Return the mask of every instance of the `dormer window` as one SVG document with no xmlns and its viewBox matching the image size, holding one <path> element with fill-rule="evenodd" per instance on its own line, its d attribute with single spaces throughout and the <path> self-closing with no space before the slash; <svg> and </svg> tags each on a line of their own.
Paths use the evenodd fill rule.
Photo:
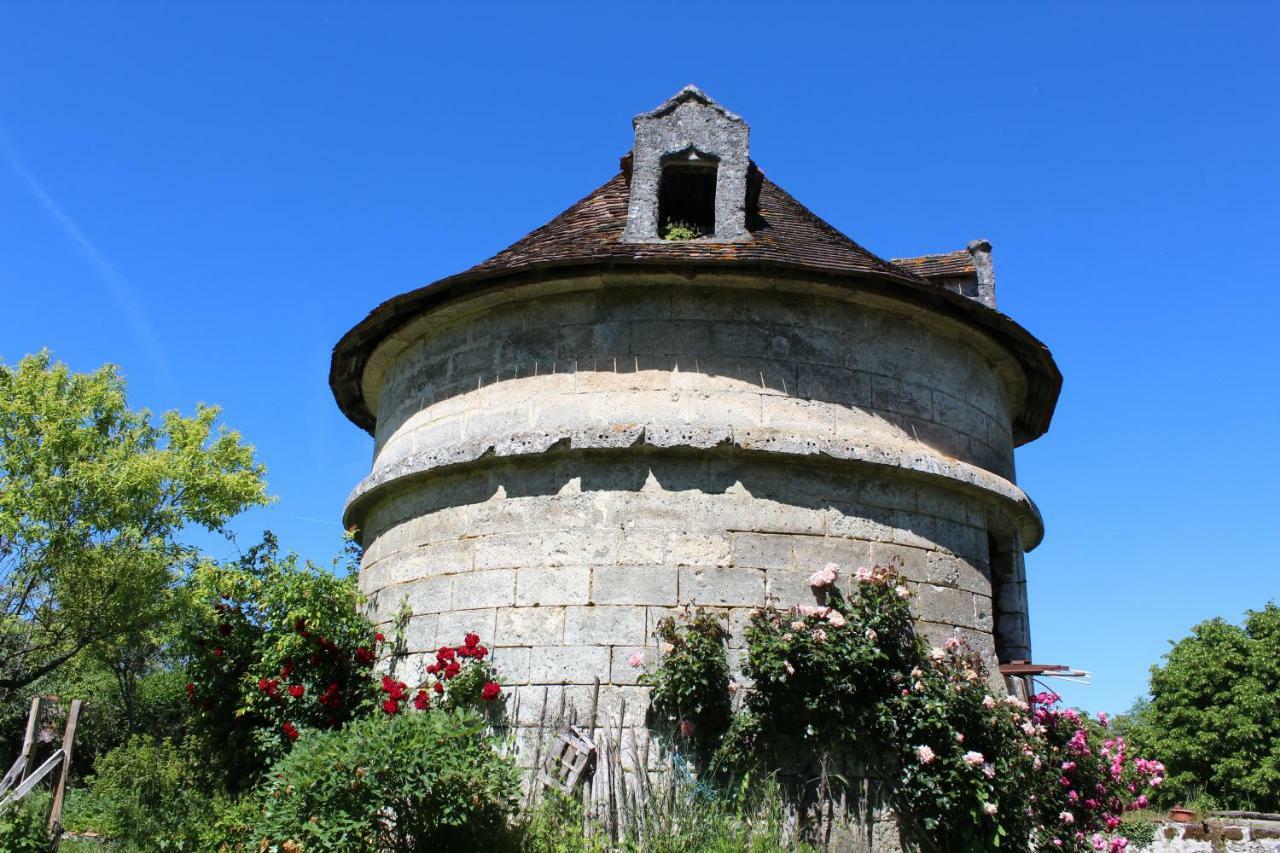
<svg viewBox="0 0 1280 853">
<path fill-rule="evenodd" d="M 635 142 L 628 161 L 629 192 L 628 217 L 621 240 L 625 242 L 656 242 L 665 240 L 702 238 L 716 242 L 730 242 L 750 239 L 745 220 L 748 201 L 748 173 L 750 169 L 747 126 L 741 118 L 729 112 L 691 85 L 656 109 L 634 118 Z"/>
<path fill-rule="evenodd" d="M 664 161 L 659 187 L 658 202 L 659 236 L 665 239 L 687 239 L 713 234 L 715 230 L 715 202 L 718 162 L 716 158 L 690 151 Z"/>
</svg>

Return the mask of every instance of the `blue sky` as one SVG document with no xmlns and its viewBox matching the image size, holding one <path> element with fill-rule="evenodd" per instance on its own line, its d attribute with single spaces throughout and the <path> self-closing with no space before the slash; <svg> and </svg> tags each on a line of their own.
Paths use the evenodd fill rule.
<svg viewBox="0 0 1280 853">
<path fill-rule="evenodd" d="M 1280 230 L 1279 6 L 1272 4 L 680 4 L 486 5 L 482 8 L 311 4 L 0 4 L 0 356 L 9 361 L 45 346 L 79 370 L 114 361 L 128 377 L 133 404 L 159 410 L 211 401 L 257 446 L 278 502 L 239 521 L 244 543 L 269 526 L 292 548 L 322 561 L 336 552 L 342 501 L 370 464 L 371 439 L 341 417 L 325 384 L 330 347 L 380 300 L 469 266 L 530 231 L 611 176 L 630 143 L 630 118 L 693 81 L 752 123 L 752 155 L 772 179 L 861 243 L 886 258 L 955 249 L 982 235 L 994 243 L 1001 307 L 1051 346 L 1067 379 L 1051 433 L 1018 453 L 1019 481 L 1040 504 L 1049 525 L 1045 544 L 1028 556 L 1035 657 L 1094 671 L 1093 687 L 1067 689 L 1067 699 L 1095 710 L 1123 711 L 1145 689 L 1147 668 L 1196 621 L 1219 615 L 1234 620 L 1276 596 L 1277 331 L 1276 245 Z"/>
</svg>

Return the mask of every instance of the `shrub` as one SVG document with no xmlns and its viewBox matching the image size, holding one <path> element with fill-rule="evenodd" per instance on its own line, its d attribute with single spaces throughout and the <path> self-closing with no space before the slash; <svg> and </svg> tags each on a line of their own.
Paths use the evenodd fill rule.
<svg viewBox="0 0 1280 853">
<path fill-rule="evenodd" d="M 0 810 L 0 849 L 9 853 L 44 853 L 49 847 L 49 839 L 46 831 L 45 816 L 49 798 L 32 794 L 19 801 L 11 804 Z"/>
<path fill-rule="evenodd" d="M 848 597 L 839 590 L 837 568 L 831 564 L 809 578 L 823 605 L 754 611 L 746 635 L 748 654 L 743 671 L 754 681 L 715 761 L 719 771 L 799 756 L 851 758 L 874 776 L 893 780 L 892 805 L 907 832 L 942 850 L 990 850 L 1007 840 L 1019 848 L 1068 850 L 1123 849 L 1123 839 L 1113 837 L 1126 812 L 1147 805 L 1147 791 L 1161 784 L 1163 765 L 1133 757 L 1124 736 L 1110 736 L 1104 719 L 1095 723 L 1074 710 L 1057 708 L 1058 697 L 1044 693 L 1029 704 L 1015 697 L 995 698 L 981 659 L 955 637 L 931 650 L 916 636 L 909 603 L 910 591 L 892 568 L 859 569 Z M 698 664 L 670 654 L 648 678 L 653 684 L 682 683 L 713 698 L 724 689 L 715 679 L 689 680 Z M 713 671 L 724 653 L 722 648 L 700 650 L 715 660 Z M 681 695 L 686 706 L 696 706 L 698 697 Z M 831 781 L 824 772 L 816 783 L 825 787 Z"/>
<path fill-rule="evenodd" d="M 176 745 L 169 740 L 158 740 L 150 736 L 138 735 L 98 759 L 86 796 L 76 798 L 74 811 L 68 803 L 67 827 L 78 829 L 92 829 L 112 838 L 119 849 L 144 851 L 204 849 L 199 840 L 211 822 L 211 793 L 213 780 L 202 770 L 200 753 L 190 745 Z"/>
<path fill-rule="evenodd" d="M 473 710 L 435 710 L 419 713 L 380 715 L 354 721 L 340 731 L 308 733 L 270 772 L 263 797 L 264 811 L 255 836 L 281 850 L 290 842 L 305 851 L 407 851 L 423 849 L 460 850 L 491 849 L 499 842 L 516 804 L 519 784 L 513 762 L 496 752 L 482 720 Z"/>
<path fill-rule="evenodd" d="M 700 610 L 693 614 L 684 614 L 679 621 L 672 617 L 665 617 L 658 624 L 655 635 L 659 642 L 662 665 L 653 671 L 641 675 L 640 683 L 652 685 L 651 702 L 658 727 L 705 758 L 719 741 L 730 720 L 729 670 L 724 642 L 725 630 L 719 618 Z"/>
<path fill-rule="evenodd" d="M 300 733 L 309 729 L 337 728 L 359 714 L 373 710 L 378 699 L 372 671 L 382 640 L 360 613 L 354 573 L 341 576 L 290 555 L 280 556 L 273 536 L 269 534 L 234 565 L 201 567 L 192 579 L 193 604 L 183 636 L 189 683 L 184 688 L 196 713 L 191 729 L 211 747 L 210 759 L 216 761 L 232 789 L 249 786 L 259 778 L 273 759 L 285 753 Z"/>
</svg>

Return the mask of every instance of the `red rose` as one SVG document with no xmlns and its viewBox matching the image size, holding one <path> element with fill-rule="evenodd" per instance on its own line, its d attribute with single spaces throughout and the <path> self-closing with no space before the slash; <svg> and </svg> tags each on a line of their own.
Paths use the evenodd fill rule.
<svg viewBox="0 0 1280 853">
<path fill-rule="evenodd" d="M 455 649 L 446 646 L 439 649 L 437 655 L 437 659 L 441 661 L 453 660 L 456 655 Z"/>
<path fill-rule="evenodd" d="M 291 685 L 288 689 L 290 694 L 295 698 L 301 698 L 304 694 L 306 688 L 302 685 Z"/>
<path fill-rule="evenodd" d="M 186 691 L 188 698 L 191 703 L 195 703 L 195 688 L 194 684 L 190 682 L 186 684 Z"/>
<path fill-rule="evenodd" d="M 483 659 L 486 655 L 488 651 L 486 647 L 482 646 L 477 646 L 472 652 L 473 656 L 477 659 Z"/>
<path fill-rule="evenodd" d="M 288 678 L 291 674 L 294 668 L 294 665 L 291 659 L 286 658 L 281 669 L 281 677 Z"/>
<path fill-rule="evenodd" d="M 384 712 L 391 715 L 397 714 L 399 710 L 399 703 L 392 699 L 388 699 L 381 705 Z"/>
<path fill-rule="evenodd" d="M 455 661 L 451 661 L 445 668 L 444 672 L 446 679 L 451 679 L 459 674 L 462 666 Z"/>
<path fill-rule="evenodd" d="M 498 697 L 501 692 L 500 686 L 496 683 L 491 681 L 486 683 L 483 687 L 481 693 L 481 697 L 484 701 L 488 702 Z"/>
<path fill-rule="evenodd" d="M 419 690 L 413 701 L 416 709 L 420 711 L 424 711 L 428 709 L 430 704 L 429 696 L 425 690 Z"/>
<path fill-rule="evenodd" d="M 366 648 L 362 646 L 357 648 L 354 653 L 354 659 L 359 665 L 367 666 L 373 663 L 374 657 L 372 653 Z"/>
<path fill-rule="evenodd" d="M 405 698 L 407 686 L 403 683 L 397 682 L 393 687 L 389 695 L 392 700 L 400 701 Z"/>
<path fill-rule="evenodd" d="M 381 681 L 381 690 L 384 692 L 390 693 L 394 687 L 396 682 L 388 675 L 383 675 Z"/>
<path fill-rule="evenodd" d="M 217 657 L 223 657 L 223 649 L 220 647 L 214 647 L 214 655 Z"/>
<path fill-rule="evenodd" d="M 475 648 L 479 643 L 480 639 L 478 634 L 474 633 L 469 633 L 465 635 L 464 640 L 465 646 L 469 648 Z"/>
<path fill-rule="evenodd" d="M 438 694 L 444 694 L 444 686 L 442 682 L 438 681 L 433 684 L 434 691 Z"/>
<path fill-rule="evenodd" d="M 298 729 L 290 722 L 285 722 L 282 727 L 282 729 L 286 737 L 291 741 L 296 741 L 299 735 Z"/>
<path fill-rule="evenodd" d="M 264 677 L 259 680 L 258 684 L 259 690 L 265 692 L 268 688 L 268 680 Z"/>
<path fill-rule="evenodd" d="M 457 655 L 463 658 L 467 658 L 471 656 L 472 650 L 470 647 L 464 646 L 460 646 L 456 648 Z"/>
<path fill-rule="evenodd" d="M 374 636 L 375 642 L 380 643 L 385 641 L 385 636 L 382 632 L 377 632 Z"/>
<path fill-rule="evenodd" d="M 429 665 L 425 669 L 426 673 L 433 675 L 439 672 L 441 667 L 438 663 Z"/>
</svg>

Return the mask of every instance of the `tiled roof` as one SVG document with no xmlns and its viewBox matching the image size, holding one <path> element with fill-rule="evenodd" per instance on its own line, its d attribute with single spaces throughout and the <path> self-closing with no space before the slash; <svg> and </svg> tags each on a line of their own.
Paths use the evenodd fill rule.
<svg viewBox="0 0 1280 853">
<path fill-rule="evenodd" d="M 1028 375 L 1028 397 L 1015 422 L 1015 435 L 1023 442 L 1046 432 L 1061 385 L 1061 376 L 1046 347 L 1015 322 L 979 301 L 950 292 L 937 278 L 975 274 L 971 256 L 965 251 L 890 262 L 875 256 L 821 219 L 753 167 L 758 194 L 756 203 L 748 207 L 746 224 L 751 238 L 738 242 L 712 242 L 702 239 L 652 243 L 620 242 L 628 211 L 629 191 L 626 172 L 621 172 L 555 218 L 487 260 L 467 270 L 387 300 L 343 336 L 334 349 L 329 381 L 341 410 L 356 424 L 372 433 L 376 421 L 363 394 L 362 376 L 371 353 L 396 329 L 462 290 L 484 287 L 511 287 L 548 278 L 590 273 L 597 270 L 653 267 L 739 269 L 781 276 L 815 276 L 912 301 L 982 329 L 1015 353 Z"/>
<path fill-rule="evenodd" d="M 918 257 L 893 259 L 891 263 L 900 268 L 926 278 L 971 276 L 976 274 L 972 254 L 967 250 L 959 250 L 950 253 L 926 255 Z"/>
<path fill-rule="evenodd" d="M 629 187 L 625 173 L 619 174 L 543 226 L 487 260 L 466 271 L 463 276 L 516 270 L 547 263 L 606 261 L 653 262 L 759 262 L 836 272 L 870 273 L 910 279 L 917 277 L 870 253 L 810 211 L 774 183 L 761 176 L 757 209 L 748 212 L 749 241 L 713 243 L 701 239 L 652 243 L 620 242 L 628 211 Z"/>
</svg>

